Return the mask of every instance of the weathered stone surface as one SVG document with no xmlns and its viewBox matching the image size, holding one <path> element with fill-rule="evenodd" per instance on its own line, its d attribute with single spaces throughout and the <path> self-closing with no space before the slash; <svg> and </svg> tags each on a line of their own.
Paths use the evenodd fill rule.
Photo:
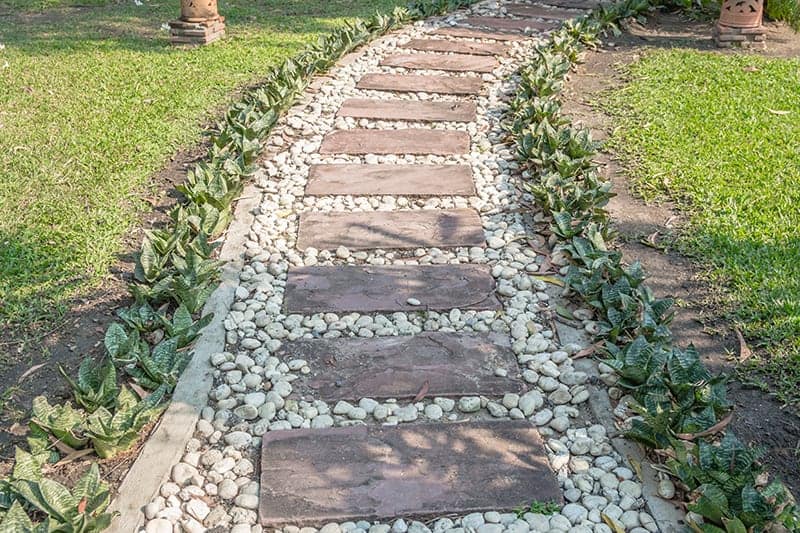
<svg viewBox="0 0 800 533">
<path fill-rule="evenodd" d="M 297 246 L 301 250 L 311 247 L 318 249 L 335 249 L 342 246 L 352 250 L 375 249 L 413 249 L 423 247 L 485 246 L 485 236 L 479 214 L 473 209 L 416 210 L 353 212 L 304 212 L 300 217 Z"/>
<path fill-rule="evenodd" d="M 455 155 L 468 153 L 470 148 L 470 137 L 466 131 L 450 131 L 422 129 L 375 130 L 371 129 L 337 130 L 325 136 L 319 154 L 376 154 L 380 155 L 393 154 L 426 155 Z"/>
<path fill-rule="evenodd" d="M 519 40 L 525 37 L 518 33 L 508 33 L 492 32 L 463 27 L 446 27 L 434 30 L 429 34 L 453 37 L 480 39 L 487 39 L 499 41 L 510 41 Z"/>
<path fill-rule="evenodd" d="M 366 99 L 352 98 L 344 101 L 336 116 L 382 120 L 429 121 L 471 122 L 476 120 L 476 104 L 472 102 L 446 102 Z"/>
<path fill-rule="evenodd" d="M 550 469 L 540 436 L 534 426 L 526 421 L 482 422 L 451 424 L 421 424 L 395 427 L 369 426 L 268 432 L 263 436 L 262 453 L 260 519 L 262 525 L 275 528 L 286 524 L 320 526 L 326 523 L 360 519 L 385 520 L 401 516 L 431 516 L 493 510 L 510 510 L 529 504 L 531 500 L 562 502 L 562 496 L 554 474 Z"/>
<path fill-rule="evenodd" d="M 513 19 L 501 17 L 481 16 L 468 17 L 462 21 L 471 26 L 486 28 L 494 31 L 507 32 L 520 32 L 531 31 L 550 30 L 557 26 L 557 22 L 553 21 L 541 21 L 530 19 Z"/>
<path fill-rule="evenodd" d="M 476 194 L 470 165 L 407 165 L 357 164 L 327 164 L 325 165 L 312 165 L 306 190 L 307 195 L 386 195 L 439 196 L 446 195 L 469 196 Z"/>
<path fill-rule="evenodd" d="M 453 53 L 486 56 L 497 55 L 506 56 L 508 51 L 506 46 L 498 43 L 481 43 L 458 41 L 435 39 L 413 39 L 401 46 L 408 49 L 432 52 Z"/>
<path fill-rule="evenodd" d="M 571 10 L 555 7 L 550 7 L 532 4 L 508 4 L 506 7 L 508 13 L 522 17 L 543 18 L 557 20 L 562 20 L 574 18 L 582 15 L 584 11 L 576 10 Z"/>
<path fill-rule="evenodd" d="M 350 338 L 302 340 L 284 343 L 278 356 L 282 360 L 301 359 L 307 361 L 312 373 L 293 383 L 293 391 L 302 397 L 317 398 L 325 401 L 393 398 L 404 399 L 414 398 L 427 383 L 427 397 L 477 395 L 500 396 L 508 392 L 518 392 L 524 389 L 522 381 L 515 377 L 498 377 L 494 373 L 497 368 L 505 369 L 509 376 L 515 376 L 519 371 L 514 353 L 510 350 L 507 335 L 428 332 L 413 336 L 401 336 L 364 339 Z"/>
<path fill-rule="evenodd" d="M 381 66 L 400 67 L 410 69 L 441 70 L 455 72 L 467 72 L 490 73 L 500 65 L 495 58 L 483 56 L 427 54 L 398 54 L 387 57 L 380 62 Z"/>
<path fill-rule="evenodd" d="M 488 267 L 483 265 L 461 264 L 455 265 L 330 266 L 317 266 L 296 268 L 289 271 L 286 284 L 284 303 L 287 313 L 350 312 L 393 312 L 397 311 L 466 309 L 487 310 L 500 308 L 500 303 L 495 294 L 495 282 Z M 419 301 L 421 305 L 411 305 L 407 301 L 412 298 Z"/>
<path fill-rule="evenodd" d="M 459 95 L 479 95 L 483 81 L 478 77 L 437 76 L 423 75 L 388 74 L 365 74 L 356 85 L 358 89 L 401 92 L 418 92 Z"/>
</svg>

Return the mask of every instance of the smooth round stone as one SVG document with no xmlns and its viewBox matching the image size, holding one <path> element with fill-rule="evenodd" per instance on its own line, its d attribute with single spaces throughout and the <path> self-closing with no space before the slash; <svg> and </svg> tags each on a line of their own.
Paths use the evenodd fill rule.
<svg viewBox="0 0 800 533">
<path fill-rule="evenodd" d="M 564 506 L 561 511 L 561 514 L 569 520 L 572 525 L 578 524 L 587 518 L 588 514 L 588 510 L 582 506 L 575 503 L 571 503 Z"/>
<path fill-rule="evenodd" d="M 239 490 L 239 486 L 232 480 L 226 478 L 221 481 L 218 486 L 218 496 L 223 499 L 230 500 L 235 498 L 238 494 Z"/>
<path fill-rule="evenodd" d="M 241 494 L 236 497 L 234 501 L 235 505 L 236 505 L 245 509 L 249 509 L 254 510 L 258 508 L 259 501 L 259 497 L 257 495 L 249 494 Z"/>
<path fill-rule="evenodd" d="M 675 486 L 673 482 L 667 479 L 659 481 L 657 492 L 658 491 L 659 496 L 665 499 L 670 500 L 675 497 Z"/>
<path fill-rule="evenodd" d="M 481 406 L 481 402 L 479 397 L 463 397 L 458 400 L 458 408 L 461 412 L 468 413 L 477 412 Z"/>
<path fill-rule="evenodd" d="M 413 405 L 406 406 L 395 409 L 393 415 L 397 417 L 399 421 L 406 422 L 410 422 L 415 421 L 418 417 L 418 412 L 417 408 Z"/>
<path fill-rule="evenodd" d="M 442 398 L 438 397 L 434 399 L 434 403 L 440 407 L 444 412 L 448 412 L 452 411 L 455 407 L 455 400 L 448 398 Z"/>
<path fill-rule="evenodd" d="M 530 416 L 544 404 L 544 400 L 541 394 L 537 391 L 533 390 L 526 393 L 519 397 L 518 406 L 525 416 Z"/>
<path fill-rule="evenodd" d="M 463 517 L 461 521 L 461 526 L 465 528 L 470 529 L 468 528 L 476 529 L 485 523 L 485 519 L 483 514 L 478 512 L 469 514 Z"/>
<path fill-rule="evenodd" d="M 513 393 L 508 393 L 503 396 L 502 403 L 507 409 L 512 409 L 518 407 L 519 402 L 520 398 L 520 395 Z"/>
<path fill-rule="evenodd" d="M 437 420 L 441 419 L 443 415 L 443 411 L 441 407 L 435 404 L 430 404 L 425 407 L 424 412 L 425 417 L 432 420 Z"/>
<path fill-rule="evenodd" d="M 633 481 L 629 480 L 623 480 L 619 485 L 618 489 L 620 494 L 627 495 L 635 499 L 641 497 L 642 493 L 641 485 Z"/>
<path fill-rule="evenodd" d="M 173 533 L 173 527 L 172 523 L 168 520 L 163 518 L 156 518 L 148 522 L 145 528 L 146 533 Z"/>
</svg>

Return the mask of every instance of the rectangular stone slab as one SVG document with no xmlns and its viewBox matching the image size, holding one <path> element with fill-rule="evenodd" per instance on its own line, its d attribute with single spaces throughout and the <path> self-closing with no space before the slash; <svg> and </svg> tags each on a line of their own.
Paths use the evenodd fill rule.
<svg viewBox="0 0 800 533">
<path fill-rule="evenodd" d="M 542 30 L 551 30 L 558 24 L 552 21 L 548 22 L 544 22 L 530 19 L 513 19 L 501 17 L 479 16 L 468 17 L 462 21 L 471 26 L 481 27 L 496 31 L 507 32 L 518 32 Z"/>
<path fill-rule="evenodd" d="M 422 101 L 365 99 L 353 98 L 344 101 L 336 116 L 382 120 L 471 122 L 476 120 L 476 104 L 472 102 L 444 102 Z"/>
<path fill-rule="evenodd" d="M 384 426 L 373 425 L 339 428 L 272 431 L 264 434 L 262 444 L 261 483 L 259 512 L 261 524 L 267 527 L 290 525 L 319 527 L 327 523 L 362 519 L 384 521 L 399 517 L 429 517 L 495 510 L 509 511 L 530 505 L 532 500 L 562 502 L 561 492 L 554 474 L 550 468 L 540 435 L 530 422 L 521 420 Z"/>
<path fill-rule="evenodd" d="M 380 66 L 398 67 L 410 69 L 439 70 L 455 72 L 467 72 L 490 73 L 499 65 L 494 57 L 459 55 L 424 54 L 398 54 L 387 57 L 381 61 Z"/>
<path fill-rule="evenodd" d="M 470 137 L 466 131 L 449 131 L 417 128 L 411 129 L 386 130 L 360 129 L 334 131 L 325 136 L 319 154 L 351 154 L 355 155 L 370 154 L 385 155 L 390 154 L 431 155 L 456 155 L 469 153 L 470 147 Z"/>
<path fill-rule="evenodd" d="M 479 77 L 439 76 L 403 74 L 365 74 L 356 85 L 357 89 L 402 92 L 418 92 L 459 95 L 479 95 L 483 81 Z"/>
<path fill-rule="evenodd" d="M 561 8 L 552 7 L 552 8 L 539 5 L 515 4 L 508 4 L 506 7 L 508 13 L 524 17 L 544 18 L 558 20 L 562 20 L 574 18 L 582 15 L 584 12 L 577 10 L 569 10 Z"/>
<path fill-rule="evenodd" d="M 331 250 L 343 246 L 351 250 L 382 249 L 413 249 L 423 247 L 485 246 L 485 236 L 479 214 L 473 209 L 411 210 L 356 212 L 305 212 L 300 215 L 297 248 L 301 250 L 311 247 L 321 250 Z"/>
<path fill-rule="evenodd" d="M 327 164 L 311 166 L 306 191 L 307 195 L 359 195 L 363 196 L 380 195 L 437 196 L 447 195 L 470 196 L 476 194 L 471 167 L 467 165 L 400 165 L 378 164 Z"/>
<path fill-rule="evenodd" d="M 412 39 L 401 47 L 408 49 L 432 52 L 453 53 L 484 56 L 499 55 L 503 56 L 507 55 L 507 50 L 506 46 L 498 43 L 480 43 L 435 39 Z"/>
<path fill-rule="evenodd" d="M 482 39 L 488 39 L 500 41 L 514 41 L 523 39 L 525 37 L 517 33 L 508 33 L 492 32 L 463 27 L 447 27 L 434 30 L 430 35 L 437 35 L 461 38 Z"/>
<path fill-rule="evenodd" d="M 488 267 L 484 265 L 461 264 L 456 265 L 314 266 L 290 269 L 287 278 L 284 300 L 284 307 L 288 313 L 353 312 L 363 313 L 430 310 L 441 311 L 453 309 L 493 310 L 501 308 L 501 304 L 495 294 L 495 282 Z M 407 302 L 411 298 L 419 299 L 420 305 L 412 305 Z"/>
<path fill-rule="evenodd" d="M 293 391 L 301 398 L 329 401 L 344 400 L 356 401 L 364 397 L 376 399 L 413 399 L 427 383 L 427 398 L 487 395 L 497 397 L 509 392 L 521 392 L 525 385 L 516 376 L 519 371 L 515 356 L 509 347 L 508 335 L 427 332 L 413 336 L 300 340 L 284 343 L 277 356 L 283 361 L 302 358 L 308 362 L 312 372 L 293 382 Z M 497 368 L 505 369 L 510 377 L 498 377 L 494 373 Z"/>
</svg>

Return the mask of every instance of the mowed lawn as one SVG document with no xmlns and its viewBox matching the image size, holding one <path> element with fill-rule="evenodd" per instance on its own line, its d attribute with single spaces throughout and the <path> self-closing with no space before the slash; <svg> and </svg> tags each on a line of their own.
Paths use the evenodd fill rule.
<svg viewBox="0 0 800 533">
<path fill-rule="evenodd" d="M 728 288 L 731 317 L 766 358 L 759 359 L 754 368 L 784 402 L 796 403 L 800 398 L 800 59 L 766 59 L 751 55 L 725 55 L 676 49 L 652 52 L 630 68 L 630 84 L 612 94 L 608 103 L 620 127 L 612 143 L 628 162 L 635 184 L 647 200 L 666 194 L 679 202 L 689 215 L 690 226 L 680 239 L 681 247 L 710 266 L 712 281 Z"/>
<path fill-rule="evenodd" d="M 150 177 L 163 167 L 175 151 L 200 143 L 203 124 L 211 122 L 238 89 L 261 79 L 270 67 L 296 52 L 305 44 L 350 19 L 405 5 L 405 0 L 221 0 L 221 12 L 226 16 L 228 35 L 223 42 L 191 50 L 172 48 L 162 25 L 179 14 L 180 0 L 143 0 L 140 7 L 133 0 L 0 0 L 0 215 L 0 328 L 48 323 L 64 311 L 72 297 L 81 296 L 99 285 L 117 259 L 122 239 L 149 205 L 142 199 L 153 192 Z"/>
</svg>

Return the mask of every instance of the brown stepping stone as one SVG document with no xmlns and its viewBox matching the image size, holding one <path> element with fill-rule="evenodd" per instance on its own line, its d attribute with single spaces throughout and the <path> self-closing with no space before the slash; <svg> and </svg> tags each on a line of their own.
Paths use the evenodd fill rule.
<svg viewBox="0 0 800 533">
<path fill-rule="evenodd" d="M 524 17 L 544 18 L 558 20 L 564 20 L 582 16 L 584 12 L 553 7 L 551 8 L 538 5 L 514 4 L 508 4 L 506 7 L 508 13 Z"/>
<path fill-rule="evenodd" d="M 511 510 L 529 505 L 532 500 L 562 502 L 561 490 L 548 462 L 540 434 L 529 421 L 519 420 L 405 425 L 391 427 L 374 425 L 339 428 L 272 431 L 264 434 L 262 442 L 261 483 L 259 512 L 261 524 L 267 527 L 321 525 L 326 523 L 356 520 L 386 520 L 401 516 L 426 517 L 463 514 L 493 510 Z"/>
<path fill-rule="evenodd" d="M 354 212 L 304 212 L 300 216 L 297 246 L 300 251 L 310 247 L 320 250 L 333 249 L 343 246 L 353 250 L 380 249 L 413 249 L 423 247 L 485 246 L 485 236 L 479 214 L 474 209 L 417 209 L 411 210 Z"/>
<path fill-rule="evenodd" d="M 390 130 L 355 129 L 336 131 L 325 135 L 319 154 L 375 154 L 379 155 L 396 154 L 421 155 L 456 155 L 469 153 L 470 147 L 470 137 L 466 131 L 450 131 L 426 129 L 406 129 Z"/>
<path fill-rule="evenodd" d="M 401 47 L 408 49 L 431 52 L 453 53 L 486 56 L 497 55 L 507 56 L 507 47 L 498 43 L 479 43 L 434 39 L 412 39 Z"/>
<path fill-rule="evenodd" d="M 464 27 L 448 27 L 436 29 L 429 34 L 436 35 L 462 38 L 481 39 L 488 39 L 500 41 L 514 41 L 523 39 L 525 37 L 517 33 L 505 33 L 491 32 Z"/>
<path fill-rule="evenodd" d="M 517 32 L 548 30 L 553 29 L 558 23 L 553 21 L 545 22 L 529 19 L 514 19 L 499 17 L 479 16 L 465 18 L 463 22 L 471 26 L 486 28 L 494 31 Z"/>
<path fill-rule="evenodd" d="M 390 195 L 435 196 L 449 195 L 470 196 L 476 193 L 471 167 L 467 165 L 403 165 L 332 164 L 328 165 L 312 165 L 306 190 L 307 195 Z"/>
<path fill-rule="evenodd" d="M 336 116 L 382 120 L 433 121 L 471 122 L 476 120 L 476 104 L 472 102 L 444 102 L 366 99 L 345 99 Z"/>
<path fill-rule="evenodd" d="M 289 271 L 286 283 L 284 305 L 288 313 L 310 314 L 324 312 L 357 312 L 362 313 L 431 310 L 440 311 L 453 309 L 494 310 L 502 307 L 495 294 L 495 282 L 488 267 L 484 265 L 461 264 L 455 265 L 318 266 L 296 268 Z M 419 299 L 420 305 L 412 305 L 407 302 L 411 298 Z"/>
<path fill-rule="evenodd" d="M 426 383 L 426 397 L 445 396 L 449 397 L 470 395 L 501 396 L 507 392 L 521 392 L 525 386 L 517 377 L 497 377 L 494 373 L 497 368 L 505 369 L 509 376 L 515 376 L 519 372 L 515 355 L 509 349 L 508 335 L 429 332 L 414 336 L 301 340 L 285 343 L 278 354 L 280 360 L 305 359 L 309 364 L 312 373 L 293 383 L 294 391 L 299 392 L 301 397 L 320 399 L 325 401 L 348 400 L 357 401 L 361 398 L 386 399 L 390 398 L 407 399 L 415 398 Z"/>
<path fill-rule="evenodd" d="M 457 72 L 467 72 L 490 73 L 500 64 L 493 57 L 460 55 L 418 54 L 398 54 L 387 57 L 381 61 L 380 66 L 397 67 L 412 69 L 439 70 Z"/>
<path fill-rule="evenodd" d="M 459 95 L 479 95 L 483 81 L 478 77 L 435 76 L 423 75 L 392 74 L 365 74 L 356 85 L 357 89 L 402 92 L 418 92 Z"/>
</svg>

